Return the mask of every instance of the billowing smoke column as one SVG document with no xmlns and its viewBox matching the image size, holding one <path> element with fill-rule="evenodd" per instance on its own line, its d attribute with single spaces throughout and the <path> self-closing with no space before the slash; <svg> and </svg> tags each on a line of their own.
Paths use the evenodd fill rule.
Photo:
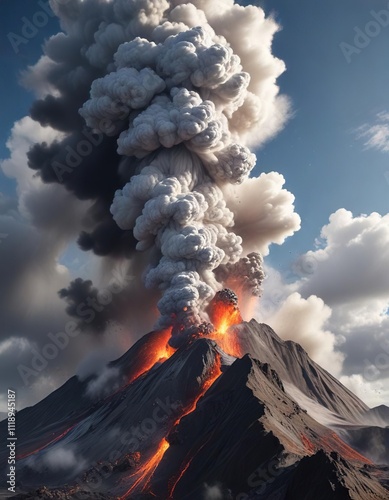
<svg viewBox="0 0 389 500">
<path fill-rule="evenodd" d="M 206 305 L 222 285 L 223 275 L 235 273 L 252 293 L 259 294 L 263 274 L 260 255 L 243 256 L 242 238 L 233 232 L 234 214 L 227 208 L 222 189 L 225 183 L 238 184 L 243 183 L 255 165 L 256 157 L 243 143 L 253 127 L 267 126 L 260 85 L 250 86 L 250 76 L 243 68 L 241 58 L 233 50 L 228 40 L 214 30 L 202 10 L 191 3 L 166 2 L 158 24 L 148 37 L 137 37 L 118 46 L 110 74 L 94 81 L 91 87 L 90 98 L 79 111 L 89 127 L 110 136 L 117 136 L 117 153 L 136 158 L 135 174 L 121 190 L 117 190 L 110 210 L 120 229 L 131 230 L 138 243 L 136 249 L 141 251 L 155 245 L 161 256 L 158 264 L 144 273 L 147 287 L 158 287 L 163 291 L 158 307 L 161 314 L 160 326 L 174 325 L 174 334 L 204 322 Z M 245 10 L 225 0 L 219 21 L 221 27 L 223 15 L 230 18 L 234 11 L 242 15 Z M 247 27 L 238 20 L 234 28 L 236 38 Z M 197 1 L 198 6 L 205 7 L 216 2 Z M 134 9 L 138 2 L 128 2 Z M 161 6 L 163 2 L 154 1 L 155 6 Z M 200 22 L 201 26 L 191 26 Z"/>
<path fill-rule="evenodd" d="M 173 325 L 173 335 L 207 329 L 207 305 L 218 290 L 228 286 L 245 293 L 258 295 L 263 277 L 262 260 L 257 250 L 266 250 L 272 241 L 279 243 L 299 228 L 299 217 L 293 211 L 293 195 L 282 189 L 283 177 L 273 172 L 247 181 L 257 159 L 249 148 L 263 143 L 279 131 L 288 116 L 288 99 L 278 95 L 277 78 L 284 70 L 284 63 L 271 55 L 271 42 L 279 26 L 258 7 L 237 5 L 231 0 L 83 0 L 49 1 L 58 16 L 64 32 L 54 36 L 45 44 L 45 56 L 25 75 L 25 82 L 41 92 L 31 111 L 32 118 L 61 132 L 64 137 L 50 144 L 37 144 L 29 151 L 29 166 L 39 172 L 43 181 L 60 183 L 80 199 L 94 200 L 86 220 L 89 225 L 79 238 L 81 248 L 116 258 L 127 257 L 133 262 L 132 273 L 142 274 L 146 286 L 160 291 L 159 326 Z M 77 311 L 77 293 L 84 284 L 80 281 L 63 294 L 73 310 Z M 90 154 L 75 154 L 86 140 L 92 144 Z M 145 252 L 150 259 L 148 268 L 138 256 Z"/>
</svg>

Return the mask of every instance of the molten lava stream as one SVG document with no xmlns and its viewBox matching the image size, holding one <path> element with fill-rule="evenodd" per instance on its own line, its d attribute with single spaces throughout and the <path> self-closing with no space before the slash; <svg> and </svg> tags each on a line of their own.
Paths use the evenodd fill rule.
<svg viewBox="0 0 389 500">
<path fill-rule="evenodd" d="M 139 361 L 134 370 L 129 376 L 127 383 L 128 386 L 134 381 L 153 367 L 156 363 L 164 361 L 172 356 L 176 349 L 172 348 L 168 343 L 171 336 L 171 328 L 154 332 L 153 333 L 148 342 L 144 344 L 137 355 Z"/>
<path fill-rule="evenodd" d="M 127 381 L 127 386 L 135 380 L 148 371 L 158 362 L 162 362 L 171 357 L 175 350 L 168 343 L 171 336 L 171 328 L 154 332 L 154 333 L 146 344 L 142 346 L 137 357 L 140 361 L 130 375 Z M 77 424 L 74 424 L 52 440 L 40 447 L 30 452 L 17 456 L 17 459 L 23 459 L 29 456 L 37 453 L 52 444 L 58 441 L 70 432 Z M 122 389 L 119 389 L 106 398 L 109 399 Z"/>
<path fill-rule="evenodd" d="M 186 408 L 181 416 L 175 421 L 174 426 L 178 425 L 182 418 L 195 410 L 197 403 L 201 397 L 205 394 L 212 385 L 222 373 L 221 368 L 221 362 L 220 357 L 218 354 L 214 365 L 207 378 L 202 385 L 199 393 L 191 404 Z"/>
<path fill-rule="evenodd" d="M 129 498 L 129 495 L 135 492 L 137 488 L 143 484 L 141 491 L 143 492 L 147 490 L 154 473 L 170 445 L 167 440 L 163 438 L 154 454 L 140 469 L 139 476 L 126 493 L 120 497 L 118 497 L 118 500 L 124 500 Z M 202 385 L 198 394 L 193 402 L 185 409 L 180 417 L 175 421 L 174 426 L 178 425 L 183 417 L 194 411 L 199 400 L 203 396 L 222 373 L 220 356 L 216 356 L 215 362 L 206 379 Z M 180 468 L 180 473 L 177 478 L 169 489 L 169 498 L 181 478 L 190 464 L 191 458 L 189 462 L 185 464 L 185 466 Z"/>
<path fill-rule="evenodd" d="M 234 332 L 227 330 L 232 326 L 241 323 L 242 319 L 239 309 L 230 304 L 226 303 L 220 301 L 213 305 L 211 314 L 210 314 L 215 331 L 209 334 L 209 338 L 216 341 L 218 345 L 225 353 L 238 358 L 242 356 L 243 354 L 239 341 Z"/>
<path fill-rule="evenodd" d="M 159 464 L 164 454 L 169 447 L 170 446 L 167 440 L 163 438 L 159 445 L 157 450 L 153 456 L 142 466 L 139 477 L 133 484 L 129 490 L 122 496 L 117 498 L 120 500 L 124 500 L 130 497 L 128 496 L 133 493 L 142 482 L 145 483 L 142 489 L 143 492 L 148 485 L 153 474 L 155 470 Z"/>
<path fill-rule="evenodd" d="M 209 377 L 205 381 L 203 385 L 199 394 L 191 405 L 184 412 L 181 416 L 175 423 L 175 425 L 178 425 L 183 417 L 193 412 L 195 409 L 199 400 L 209 389 L 222 373 L 221 368 L 221 363 L 220 356 L 217 356 L 215 363 L 211 371 Z M 181 479 L 190 465 L 194 457 L 193 455 L 186 460 L 181 466 L 178 475 L 169 482 L 169 499 L 171 498 L 178 483 Z"/>
</svg>

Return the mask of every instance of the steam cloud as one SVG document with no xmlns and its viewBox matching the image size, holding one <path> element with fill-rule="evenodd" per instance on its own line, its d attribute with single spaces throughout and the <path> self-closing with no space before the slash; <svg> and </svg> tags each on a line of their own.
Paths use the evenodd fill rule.
<svg viewBox="0 0 389 500">
<path fill-rule="evenodd" d="M 280 243 L 299 228 L 300 219 L 293 211 L 293 196 L 282 188 L 284 178 L 275 172 L 247 180 L 257 161 L 249 147 L 259 146 L 279 131 L 288 116 L 288 100 L 279 94 L 276 79 L 285 69 L 283 63 L 271 54 L 271 41 L 279 26 L 258 7 L 237 5 L 231 0 L 185 2 L 178 0 L 115 0 L 70 0 L 64 4 L 50 3 L 60 19 L 63 32 L 53 36 L 45 45 L 45 55 L 24 77 L 25 83 L 47 93 L 32 106 L 32 118 L 61 132 L 63 138 L 50 143 L 37 144 L 29 151 L 29 166 L 39 172 L 44 182 L 60 182 L 80 200 L 93 200 L 88 220 L 93 229 L 80 235 L 79 243 L 82 248 L 103 255 L 134 257 L 136 252 L 149 251 L 152 258 L 149 266 L 136 271 L 144 276 L 146 287 L 161 290 L 159 326 L 175 325 L 178 316 L 187 328 L 207 321 L 206 306 L 216 292 L 230 281 L 245 292 L 258 295 L 263 277 L 261 251 L 266 253 L 270 242 Z M 61 293 L 71 305 L 78 288 L 76 284 Z M 81 154 L 86 140 L 92 145 L 88 154 Z M 236 203 L 245 191 L 249 187 L 249 199 Z"/>
</svg>

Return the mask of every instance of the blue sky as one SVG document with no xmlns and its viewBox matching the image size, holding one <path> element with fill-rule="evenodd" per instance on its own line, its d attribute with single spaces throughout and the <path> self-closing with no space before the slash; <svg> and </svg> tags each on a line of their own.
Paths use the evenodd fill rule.
<svg viewBox="0 0 389 500">
<path fill-rule="evenodd" d="M 377 1 L 368 2 L 357 0 L 328 1 L 324 4 L 305 0 L 295 3 L 278 0 L 264 2 L 265 9 L 274 10 L 276 18 L 284 28 L 275 38 L 274 53 L 286 62 L 287 70 L 279 81 L 282 90 L 292 98 L 295 116 L 277 138 L 270 142 L 259 155 L 259 165 L 263 165 L 265 169 L 274 169 L 284 174 L 287 180 L 287 186 L 296 197 L 296 209 L 302 218 L 302 229 L 279 248 L 273 248 L 269 261 L 274 262 L 288 251 L 299 253 L 311 246 L 321 227 L 327 222 L 329 214 L 342 206 L 356 214 L 377 211 L 385 214 L 388 210 L 389 186 L 383 174 L 388 170 L 388 157 L 380 152 L 372 150 L 364 150 L 362 141 L 358 140 L 355 130 L 363 124 L 374 120 L 376 114 L 386 109 L 388 104 L 389 65 L 385 64 L 389 39 L 389 28 L 384 29 L 360 54 L 353 54 L 348 64 L 339 46 L 343 42 L 353 44 L 356 26 L 364 29 L 367 23 L 373 19 L 370 12 L 373 8 L 379 10 L 386 6 L 387 2 Z"/>
<path fill-rule="evenodd" d="M 259 310 L 269 315 L 263 319 L 276 326 L 281 337 L 296 340 L 325 368 L 332 369 L 325 363 L 336 358 L 342 382 L 372 404 L 389 401 L 389 348 L 389 317 L 387 313 L 389 302 L 389 219 L 385 216 L 389 211 L 389 105 L 388 101 L 389 73 L 387 58 L 389 35 L 389 3 L 381 0 L 329 0 L 325 2 L 278 0 L 263 0 L 254 3 L 273 15 L 283 29 L 275 36 L 272 52 L 286 63 L 286 72 L 277 80 L 282 93 L 290 98 L 293 114 L 284 129 L 257 152 L 258 162 L 253 174 L 275 171 L 284 175 L 287 189 L 295 196 L 295 208 L 302 221 L 302 227 L 282 245 L 272 245 L 266 263 L 270 271 Z M 9 157 L 6 145 L 13 124 L 27 114 L 34 97 L 18 84 L 21 71 L 39 59 L 45 39 L 59 30 L 58 21 L 51 17 L 26 44 L 20 44 L 16 53 L 7 37 L 11 33 L 21 35 L 25 19 L 32 20 L 44 0 L 0 0 L 1 62 L 1 85 L 0 160 Z M 46 265 L 33 255 L 28 258 L 42 271 L 44 288 L 55 290 L 52 294 L 58 301 L 52 309 L 59 329 L 66 320 L 55 311 L 63 311 L 64 305 L 56 296 L 57 291 L 80 273 L 87 279 L 89 270 L 84 263 L 97 261 L 90 254 L 79 251 L 73 242 L 67 250 L 55 240 L 46 260 L 53 276 L 51 285 L 46 287 Z M 291 275 L 291 266 L 302 254 L 315 260 L 317 268 L 312 276 Z M 16 183 L 4 175 L 0 168 L 0 193 L 16 199 Z M 42 321 L 36 321 L 36 332 L 45 332 L 52 327 L 46 319 L 46 302 L 42 310 Z M 332 214 L 336 214 L 325 230 L 327 237 L 319 250 L 314 244 Z M 59 254 L 61 263 L 69 267 L 70 277 L 54 267 Z M 71 371 L 81 350 L 76 348 L 68 360 Z M 374 12 L 383 11 L 383 26 L 377 24 Z M 5 334 L 22 337 L 23 332 L 14 327 Z M 388 361 L 384 369 L 377 361 L 382 354 Z M 354 47 L 362 41 L 355 36 L 364 37 L 365 48 Z M 36 398 L 53 388 L 46 387 Z M 295 332 L 291 326 L 291 316 L 294 320 Z"/>
<path fill-rule="evenodd" d="M 37 30 L 36 35 L 29 39 L 27 43 L 22 43 L 17 46 L 15 51 L 9 38 L 16 40 L 11 34 L 22 36 L 22 31 L 24 24 L 23 17 L 31 21 L 35 13 L 41 9 L 37 0 L 19 0 L 15 2 L 8 0 L 3 0 L 0 5 L 0 25 L 1 39 L 0 52 L 1 72 L 0 79 L 2 91 L 1 100 L 2 114 L 0 128 L 0 158 L 5 158 L 9 155 L 5 144 L 10 134 L 11 127 L 15 121 L 26 115 L 34 97 L 19 85 L 20 73 L 30 65 L 35 64 L 42 52 L 42 45 L 45 39 L 59 30 L 59 23 L 55 17 L 48 18 L 47 25 Z M 0 189 L 2 193 L 10 195 L 14 194 L 15 183 L 11 181 L 0 172 Z"/>
</svg>

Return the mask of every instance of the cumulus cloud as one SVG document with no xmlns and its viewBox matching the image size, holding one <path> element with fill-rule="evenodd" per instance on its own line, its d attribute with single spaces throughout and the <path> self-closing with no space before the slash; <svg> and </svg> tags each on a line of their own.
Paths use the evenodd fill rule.
<svg viewBox="0 0 389 500">
<path fill-rule="evenodd" d="M 367 311 L 352 305 L 346 308 L 347 314 L 354 317 L 353 322 L 344 326 L 341 319 L 343 315 L 339 313 L 332 321 L 333 327 L 337 332 L 341 340 L 339 349 L 345 354 L 344 369 L 344 373 L 349 376 L 356 374 L 360 374 L 369 382 L 374 382 L 389 376 L 389 318 L 387 314 L 387 303 L 385 308 L 381 310 L 379 315 L 372 313 L 367 322 Z M 360 324 L 358 324 L 358 318 L 360 318 Z M 339 312 L 336 307 L 335 313 Z"/>
<path fill-rule="evenodd" d="M 330 223 L 322 228 L 321 235 L 323 242 L 323 247 L 308 253 L 309 257 L 316 260 L 316 270 L 309 279 L 302 283 L 301 292 L 304 296 L 314 293 L 322 298 L 328 304 L 337 304 L 369 299 L 374 300 L 388 297 L 389 283 L 389 255 L 387 251 L 389 240 L 389 214 L 382 216 L 376 213 L 354 217 L 352 213 L 344 209 L 340 209 L 330 216 Z"/>
<path fill-rule="evenodd" d="M 266 256 L 269 252 L 270 243 L 282 244 L 288 236 L 292 235 L 300 229 L 301 220 L 298 214 L 294 212 L 294 196 L 284 188 L 285 180 L 283 176 L 275 171 L 267 174 L 263 173 L 258 177 L 249 178 L 244 184 L 236 186 L 229 186 L 225 188 L 227 204 L 234 214 L 234 231 L 242 237 L 245 252 L 258 251 Z"/>
<path fill-rule="evenodd" d="M 306 299 L 302 298 L 298 292 L 294 292 L 286 298 L 278 309 L 266 318 L 266 322 L 285 340 L 292 340 L 300 344 L 316 362 L 336 376 L 341 373 L 343 356 L 340 352 L 336 352 L 336 337 L 328 328 L 328 321 L 331 315 L 331 309 L 319 298 L 313 295 L 310 296 Z"/>
<path fill-rule="evenodd" d="M 267 273 L 269 277 L 265 283 L 265 292 L 259 307 L 261 318 L 269 323 L 284 338 L 290 338 L 300 343 L 316 361 L 333 373 L 341 374 L 343 382 L 369 404 L 389 403 L 385 384 L 389 376 L 389 263 L 388 259 L 389 237 L 389 214 L 383 215 L 376 213 L 355 216 L 345 209 L 340 209 L 330 216 L 329 223 L 323 227 L 315 248 L 300 256 L 293 266 L 294 280 L 284 281 L 283 276 L 270 268 Z"/>
<path fill-rule="evenodd" d="M 316 268 L 313 274 L 301 281 L 299 291 L 304 296 L 313 293 L 321 297 L 332 309 L 333 313 L 329 323 L 331 330 L 335 332 L 340 340 L 339 349 L 344 355 L 344 375 L 348 377 L 360 375 L 368 382 L 377 382 L 389 375 L 389 323 L 387 314 L 389 303 L 389 264 L 387 251 L 389 240 L 389 214 L 383 216 L 377 213 L 366 215 L 354 216 L 351 212 L 341 209 L 331 216 L 329 224 L 322 228 L 322 247 L 308 254 L 316 260 Z"/>
<path fill-rule="evenodd" d="M 389 403 L 389 378 L 383 378 L 379 381 L 371 382 L 367 381 L 361 374 L 354 374 L 350 376 L 345 375 L 341 376 L 339 380 L 343 384 L 367 404 L 368 406 L 373 407 L 380 406 L 384 402 Z"/>
</svg>

